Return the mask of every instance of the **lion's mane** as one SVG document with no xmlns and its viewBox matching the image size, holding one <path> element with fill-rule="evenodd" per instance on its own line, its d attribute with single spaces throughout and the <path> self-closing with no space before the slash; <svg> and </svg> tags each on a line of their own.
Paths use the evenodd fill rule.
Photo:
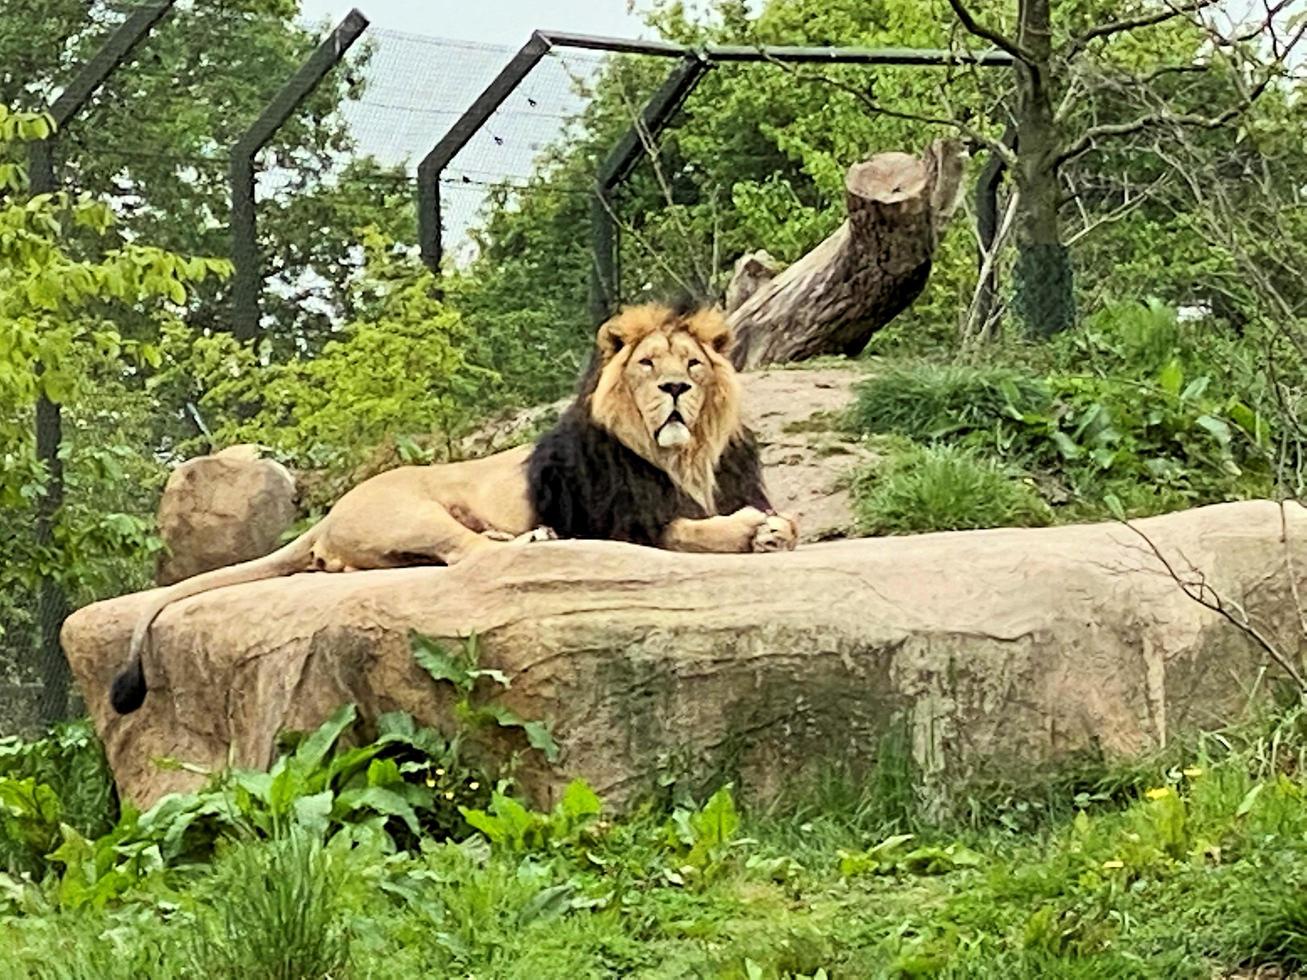
<svg viewBox="0 0 1307 980">
<path fill-rule="evenodd" d="M 749 506 L 768 509 L 756 441 L 740 418 L 740 387 L 728 357 L 729 332 L 718 313 L 680 308 L 671 310 L 703 346 L 716 380 L 695 429 L 695 439 L 664 468 L 647 428 L 620 377 L 627 358 L 647 331 L 657 327 L 657 319 L 637 316 L 613 321 L 635 332 L 614 338 L 601 332 L 598 349 L 582 379 L 576 397 L 554 428 L 539 440 L 528 461 L 528 490 L 537 520 L 564 538 L 608 539 L 657 546 L 665 527 L 677 518 L 700 519 Z"/>
</svg>

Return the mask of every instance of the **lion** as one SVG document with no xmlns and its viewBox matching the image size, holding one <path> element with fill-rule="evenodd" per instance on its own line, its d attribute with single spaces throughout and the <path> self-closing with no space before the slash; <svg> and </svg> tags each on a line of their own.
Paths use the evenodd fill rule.
<svg viewBox="0 0 1307 980">
<path fill-rule="evenodd" d="M 264 557 L 197 575 L 158 591 L 138 617 L 130 642 L 128 664 L 111 685 L 111 704 L 120 715 L 139 709 L 148 691 L 142 657 L 154 619 L 171 603 L 215 589 L 304 572 L 373 570 L 422 564 L 453 565 L 487 549 L 557 538 L 608 539 L 684 552 L 748 553 L 792 550 L 798 541 L 795 520 L 772 509 L 766 492 L 756 442 L 740 416 L 741 389 L 729 357 L 733 336 L 720 309 L 648 304 L 625 308 L 598 329 L 596 349 L 573 402 L 554 427 L 535 443 L 472 461 L 397 468 L 369 478 L 344 494 L 321 521 L 280 549 Z"/>
</svg>

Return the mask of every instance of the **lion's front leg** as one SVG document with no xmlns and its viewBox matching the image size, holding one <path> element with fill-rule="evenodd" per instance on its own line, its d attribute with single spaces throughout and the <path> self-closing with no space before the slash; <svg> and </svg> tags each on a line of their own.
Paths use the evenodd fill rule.
<svg viewBox="0 0 1307 980">
<path fill-rule="evenodd" d="M 661 545 L 670 550 L 693 552 L 737 553 L 788 550 L 793 549 L 797 540 L 794 522 L 789 518 L 767 514 L 757 508 L 745 507 L 729 515 L 723 515 L 702 519 L 678 519 L 670 523 L 664 532 Z"/>
</svg>

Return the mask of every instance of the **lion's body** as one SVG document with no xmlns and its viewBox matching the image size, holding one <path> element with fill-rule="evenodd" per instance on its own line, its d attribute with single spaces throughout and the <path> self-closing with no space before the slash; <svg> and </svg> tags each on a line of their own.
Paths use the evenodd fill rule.
<svg viewBox="0 0 1307 980">
<path fill-rule="evenodd" d="M 399 468 L 368 479 L 342 496 L 324 519 L 291 543 L 267 557 L 194 576 L 159 592 L 143 612 L 132 635 L 129 666 L 115 681 L 110 699 L 120 714 L 136 710 L 147 692 L 142 656 L 151 623 L 169 603 L 213 589 L 301 572 L 369 570 L 421 564 L 453 565 L 479 550 L 549 537 L 610 539 L 683 551 L 747 552 L 793 549 L 797 534 L 791 519 L 770 513 L 754 439 L 740 422 L 738 381 L 725 355 L 730 339 L 720 315 L 705 311 L 686 316 L 662 306 L 629 308 L 601 328 L 596 363 L 584 380 L 577 399 L 554 428 L 536 443 L 473 461 Z"/>
</svg>

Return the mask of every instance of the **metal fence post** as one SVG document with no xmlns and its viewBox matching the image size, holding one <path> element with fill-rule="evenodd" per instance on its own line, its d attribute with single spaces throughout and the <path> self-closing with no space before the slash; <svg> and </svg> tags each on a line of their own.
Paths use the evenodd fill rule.
<svg viewBox="0 0 1307 980">
<path fill-rule="evenodd" d="M 647 153 L 652 153 L 657 139 L 712 65 L 701 53 L 693 52 L 678 63 L 658 89 L 652 94 L 631 126 L 618 141 L 598 168 L 594 198 L 591 211 L 593 261 L 590 294 L 590 310 L 593 323 L 597 326 L 612 315 L 620 298 L 620 227 L 617 222 L 615 190 L 630 174 Z"/>
<path fill-rule="evenodd" d="M 417 195 L 419 238 L 422 259 L 432 272 L 439 274 L 442 255 L 442 221 L 439 183 L 442 171 L 551 48 L 548 39 L 539 32 L 534 32 L 526 43 L 455 122 L 419 165 Z"/>
<path fill-rule="evenodd" d="M 258 335 L 261 313 L 262 270 L 257 237 L 257 218 L 255 202 L 255 157 L 289 117 L 343 58 L 369 25 L 368 19 L 355 8 L 341 22 L 282 87 L 232 149 L 229 174 L 231 189 L 231 258 L 234 266 L 233 287 L 233 334 L 239 340 L 250 340 Z"/>
<path fill-rule="evenodd" d="M 54 193 L 58 188 L 55 172 L 55 152 L 60 134 L 113 73 L 124 62 L 171 8 L 176 0 L 155 0 L 127 18 L 83 67 L 47 111 L 54 123 L 54 132 L 44 140 L 34 142 L 28 147 L 30 189 L 33 195 Z M 37 600 L 38 658 L 42 687 L 39 703 L 40 722 L 49 726 L 67 715 L 70 674 L 59 640 L 61 626 L 68 613 L 68 599 L 58 576 L 48 572 L 42 574 Z M 35 412 L 36 455 L 47 471 L 46 489 L 37 504 L 35 534 L 37 546 L 45 550 L 53 544 L 55 522 L 64 497 L 63 463 L 59 453 L 62 442 L 62 407 L 39 392 Z"/>
</svg>

